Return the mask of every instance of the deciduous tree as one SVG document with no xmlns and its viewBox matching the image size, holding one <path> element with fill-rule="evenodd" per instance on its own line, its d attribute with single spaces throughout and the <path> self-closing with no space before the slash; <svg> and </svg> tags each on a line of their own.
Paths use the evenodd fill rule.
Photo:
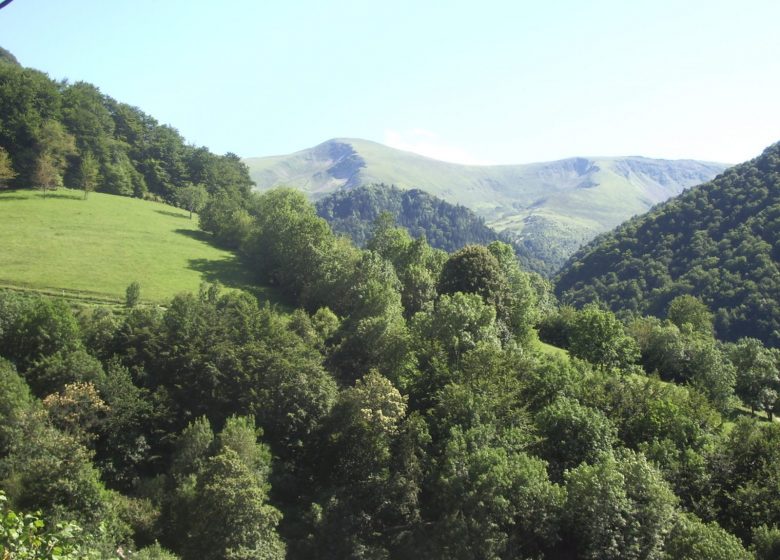
<svg viewBox="0 0 780 560">
<path fill-rule="evenodd" d="M 13 168 L 11 159 L 8 153 L 4 148 L 0 147 L 0 188 L 7 187 L 9 182 L 15 178 L 18 175 Z"/>
</svg>

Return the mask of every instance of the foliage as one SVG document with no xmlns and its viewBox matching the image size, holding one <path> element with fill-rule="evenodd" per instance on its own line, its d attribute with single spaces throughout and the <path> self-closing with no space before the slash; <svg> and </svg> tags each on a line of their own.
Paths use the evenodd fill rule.
<svg viewBox="0 0 780 560">
<path fill-rule="evenodd" d="M 667 313 L 667 318 L 682 331 L 691 331 L 705 336 L 713 334 L 713 318 L 712 314 L 704 303 L 696 297 L 689 295 L 682 295 L 676 297 L 670 302 Z"/>
<path fill-rule="evenodd" d="M 95 191 L 97 187 L 99 175 L 99 170 L 98 163 L 94 156 L 89 152 L 88 152 L 82 156 L 78 174 L 78 183 L 84 192 L 84 198 L 86 199 L 89 193 Z"/>
<path fill-rule="evenodd" d="M 176 192 L 176 201 L 180 206 L 189 211 L 189 216 L 191 220 L 193 212 L 198 212 L 204 208 L 208 201 L 208 193 L 206 187 L 200 183 L 196 185 L 188 185 L 181 188 Z"/>
<path fill-rule="evenodd" d="M 630 220 L 611 233 L 601 236 L 575 254 L 558 276 L 556 290 L 562 300 L 579 305 L 598 299 L 614 310 L 662 316 L 670 302 L 679 295 L 694 295 L 713 312 L 717 336 L 728 341 L 750 336 L 774 345 L 780 342 L 780 304 L 777 296 L 780 283 L 776 242 L 780 220 L 780 144 L 773 144 L 758 158 L 731 168 L 709 183 L 693 188 L 674 199 L 658 206 L 647 214 Z"/>
<path fill-rule="evenodd" d="M 249 560 L 255 558 L 284 559 L 285 546 L 274 530 L 281 517 L 279 511 L 266 503 L 266 490 L 253 473 L 251 467 L 243 462 L 234 450 L 228 448 L 210 459 L 198 479 L 194 494 L 195 509 L 191 512 L 193 521 L 183 556 L 185 560 L 193 559 L 216 560 Z"/>
<path fill-rule="evenodd" d="M 577 313 L 571 329 L 569 350 L 572 356 L 584 359 L 602 368 L 610 369 L 615 368 L 625 369 L 636 361 L 639 356 L 635 341 L 625 333 L 624 327 L 611 312 L 602 309 L 592 303 Z"/>
<path fill-rule="evenodd" d="M 8 153 L 4 148 L 0 147 L 0 188 L 7 186 L 8 182 L 14 179 L 18 174 L 13 168 L 11 159 Z"/>
<path fill-rule="evenodd" d="M 40 512 L 33 514 L 18 513 L 10 509 L 6 495 L 0 491 L 0 541 L 0 554 L 3 559 L 26 560 L 85 560 L 106 558 L 102 551 L 93 545 L 88 535 L 84 535 L 81 527 L 71 522 L 61 522 L 52 527 L 47 528 L 46 523 L 40 516 Z M 119 558 L 113 554 L 112 558 Z"/>
<path fill-rule="evenodd" d="M 317 214 L 327 220 L 336 233 L 347 235 L 359 246 L 364 246 L 372 236 L 372 226 L 383 213 L 387 214 L 393 223 L 405 229 L 414 238 L 424 237 L 431 246 L 449 252 L 455 251 L 469 244 L 487 244 L 503 237 L 485 225 L 484 220 L 465 207 L 448 203 L 419 189 L 403 190 L 396 187 L 382 184 L 374 184 L 353 189 L 335 191 L 317 202 Z"/>
<path fill-rule="evenodd" d="M 774 422 L 770 424 L 761 424 L 742 418 L 733 428 L 718 447 L 712 459 L 712 492 L 718 512 L 717 518 L 723 527 L 747 542 L 753 530 L 763 525 L 771 526 L 780 525 L 780 430 L 780 424 Z"/>
<path fill-rule="evenodd" d="M 584 462 L 592 464 L 604 454 L 611 451 L 617 435 L 616 429 L 605 415 L 598 410 L 583 406 L 576 401 L 562 397 L 546 407 L 537 414 L 535 422 L 542 440 L 539 445 L 540 455 L 549 462 L 549 468 L 553 479 L 560 481 L 565 471 L 572 469 Z"/>
<path fill-rule="evenodd" d="M 337 236 L 298 192 L 278 188 L 254 199 L 230 188 L 232 163 L 218 173 L 207 149 L 189 153 L 212 197 L 202 214 L 204 228 L 217 239 L 237 245 L 245 265 L 262 281 L 278 283 L 290 307 L 261 304 L 255 296 L 209 283 L 157 305 L 72 310 L 64 301 L 0 291 L 0 485 L 15 510 L 40 510 L 53 524 L 74 518 L 103 557 L 198 558 L 646 558 L 746 555 L 736 539 L 765 556 L 772 554 L 780 521 L 778 424 L 749 416 L 734 423 L 734 387 L 745 400 L 757 390 L 766 412 L 777 370 L 776 352 L 751 339 L 725 346 L 714 339 L 705 307 L 693 298 L 679 298 L 670 305 L 670 320 L 637 317 L 626 329 L 612 313 L 594 306 L 555 309 L 543 281 L 522 271 L 510 245 L 468 246 L 450 256 L 411 236 L 385 215 L 376 220 L 364 250 Z M 82 86 L 71 91 L 60 109 L 74 128 L 78 123 L 77 146 L 101 157 L 117 148 L 101 140 L 101 130 L 133 135 L 132 123 L 101 117 L 98 92 Z M 187 182 L 187 151 L 177 151 L 174 130 L 163 129 L 159 139 L 179 163 L 166 170 Z M 542 318 L 544 336 L 570 345 L 570 353 L 535 342 L 534 323 Z M 113 156 L 101 175 L 127 171 L 125 188 L 135 188 L 129 167 Z M 175 184 L 161 163 L 154 171 L 155 189 Z M 79 208 L 97 207 L 105 196 L 97 193 Z M 637 375 L 639 360 L 649 375 Z"/>
<path fill-rule="evenodd" d="M 730 348 L 729 356 L 736 369 L 736 394 L 752 409 L 764 410 L 771 421 L 778 407 L 780 396 L 780 369 L 778 350 L 766 348 L 758 339 L 745 338 L 740 340 Z"/>
<path fill-rule="evenodd" d="M 11 185 L 22 188 L 36 185 L 47 190 L 65 185 L 83 187 L 93 185 L 106 192 L 130 196 L 142 197 L 150 193 L 170 202 L 175 202 L 179 190 L 191 184 L 205 184 L 209 191 L 226 190 L 245 198 L 252 183 L 246 167 L 234 153 L 218 157 L 205 149 L 188 145 L 176 130 L 157 121 L 137 108 L 117 101 L 101 93 L 97 87 L 84 82 L 66 83 L 55 82 L 43 73 L 14 64 L 3 63 L 0 67 L 0 144 L 7 149 L 18 175 Z"/>
<path fill-rule="evenodd" d="M 141 290 L 140 284 L 136 281 L 130 283 L 127 287 L 125 291 L 125 303 L 126 307 L 130 308 L 134 307 L 139 303 Z"/>
<path fill-rule="evenodd" d="M 578 558 L 606 559 L 661 558 L 665 539 L 673 527 L 676 499 L 658 472 L 643 456 L 628 452 L 615 456 L 606 453 L 593 465 L 584 464 L 566 474 L 567 499 L 565 509 L 575 541 L 578 545 Z"/>
<path fill-rule="evenodd" d="M 313 283 L 318 280 L 317 275 L 324 271 L 324 260 L 333 241 L 333 236 L 327 223 L 316 215 L 313 208 L 300 193 L 291 189 L 280 188 L 263 194 L 257 201 L 255 211 L 257 216 L 252 234 L 244 246 L 244 251 L 251 260 L 259 279 L 277 286 L 292 298 L 301 298 L 305 301 L 314 288 Z"/>
<path fill-rule="evenodd" d="M 664 559 L 671 560 L 696 560 L 706 558 L 710 560 L 750 560 L 754 557 L 746 550 L 737 538 L 725 531 L 715 523 L 705 523 L 694 516 L 689 514 L 679 514 L 675 523 L 667 539 L 664 550 Z"/>
</svg>

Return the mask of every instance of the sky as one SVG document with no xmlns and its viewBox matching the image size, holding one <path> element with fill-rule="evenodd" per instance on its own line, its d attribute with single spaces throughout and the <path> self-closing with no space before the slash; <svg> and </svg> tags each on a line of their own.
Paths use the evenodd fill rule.
<svg viewBox="0 0 780 560">
<path fill-rule="evenodd" d="M 313 0 L 15 0 L 0 12 L 0 46 L 12 52 L 23 65 L 45 71 L 51 78 L 91 82 L 109 96 L 138 107 L 161 122 L 174 126 L 190 143 L 246 157 L 282 154 L 308 148 L 333 137 L 364 138 L 443 160 L 473 164 L 527 163 L 576 156 L 643 156 L 675 159 L 686 158 L 733 163 L 750 159 L 780 138 L 780 3 L 776 0 L 574 0 L 387 1 Z"/>
</svg>

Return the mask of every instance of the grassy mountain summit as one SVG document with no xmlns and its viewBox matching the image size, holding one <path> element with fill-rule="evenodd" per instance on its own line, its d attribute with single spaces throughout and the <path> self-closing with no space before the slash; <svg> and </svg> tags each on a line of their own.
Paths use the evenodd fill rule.
<svg viewBox="0 0 780 560">
<path fill-rule="evenodd" d="M 775 345 L 780 343 L 780 142 L 769 147 L 757 158 L 734 167 L 710 182 L 695 188 L 622 225 L 614 231 L 598 238 L 575 254 L 558 276 L 557 290 L 565 300 L 578 304 L 597 299 L 610 305 L 613 310 L 633 311 L 663 316 L 670 301 L 680 294 L 691 294 L 699 297 L 714 311 L 718 336 L 729 340 L 749 335 Z"/>
<path fill-rule="evenodd" d="M 452 203 L 463 205 L 473 210 L 497 231 L 504 231 L 526 246 L 547 273 L 554 271 L 584 242 L 692 186 L 709 180 L 726 168 L 724 164 L 686 160 L 659 160 L 639 157 L 573 158 L 550 162 L 515 165 L 475 166 L 443 162 L 360 139 L 333 139 L 314 147 L 288 155 L 244 159 L 259 190 L 281 185 L 295 186 L 316 200 L 338 189 L 349 189 L 374 183 L 391 184 L 403 189 L 418 188 Z"/>
</svg>

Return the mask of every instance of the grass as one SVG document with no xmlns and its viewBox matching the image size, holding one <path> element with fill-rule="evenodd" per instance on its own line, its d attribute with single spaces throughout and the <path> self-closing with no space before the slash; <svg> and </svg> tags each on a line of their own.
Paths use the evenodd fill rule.
<svg viewBox="0 0 780 560">
<path fill-rule="evenodd" d="M 537 347 L 540 352 L 547 355 L 559 357 L 563 358 L 568 359 L 569 355 L 567 350 L 557 347 L 539 340 L 537 342 L 538 346 Z"/>
<path fill-rule="evenodd" d="M 84 200 L 81 191 L 62 189 L 43 197 L 42 193 L 30 190 L 0 191 L 0 287 L 49 294 L 92 303 L 114 303 L 124 300 L 125 289 L 133 281 L 140 282 L 142 301 L 163 303 L 177 293 L 197 291 L 202 282 L 220 282 L 230 288 L 247 288 L 263 299 L 275 299 L 271 293 L 256 287 L 233 253 L 218 248 L 209 243 L 208 236 L 198 229 L 196 215 L 190 221 L 188 212 L 160 203 L 96 193 Z"/>
</svg>

